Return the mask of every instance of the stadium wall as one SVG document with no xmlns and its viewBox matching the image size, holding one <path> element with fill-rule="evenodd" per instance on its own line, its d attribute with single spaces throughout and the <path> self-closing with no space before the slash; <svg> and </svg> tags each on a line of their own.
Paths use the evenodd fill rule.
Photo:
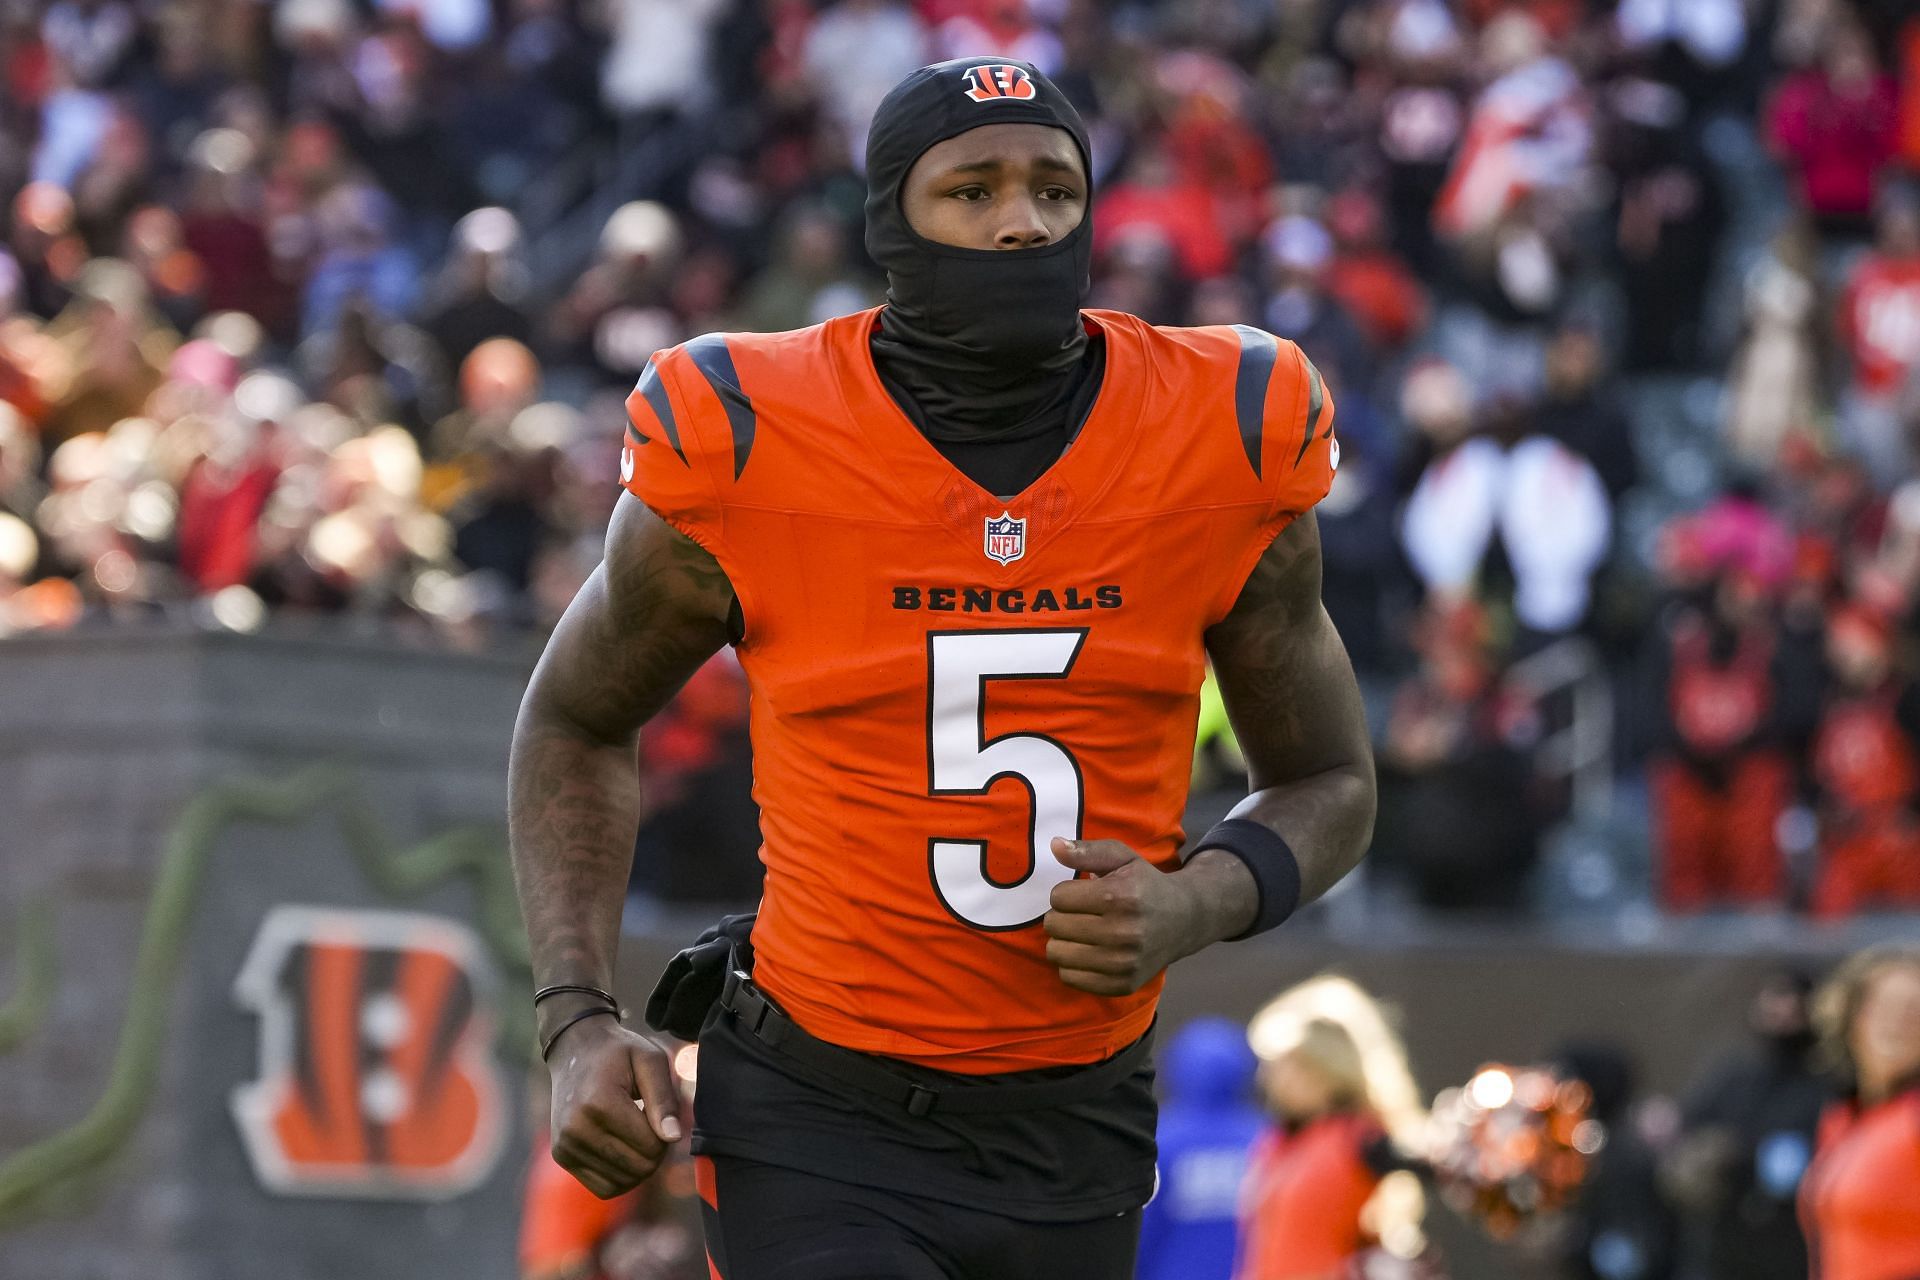
<svg viewBox="0 0 1920 1280">
<path fill-rule="evenodd" d="M 0 844 L 0 1202 L 0 1275 L 200 1280 L 511 1276 L 525 1125 L 524 944 L 508 878 L 502 821 L 507 732 L 530 663 L 285 634 L 257 636 L 140 630 L 9 640 L 0 659 L 0 792 L 7 800 Z"/>
<path fill-rule="evenodd" d="M 10 640 L 0 654 L 0 1082 L 0 1274 L 153 1280 L 232 1280 L 260 1275 L 263 1258 L 283 1280 L 512 1277 L 520 1175 L 528 1148 L 526 974 L 502 831 L 507 734 L 533 655 L 456 655 L 288 630 L 256 636 L 164 629 Z M 1424 1089 L 1461 1082 L 1484 1060 L 1537 1060 L 1568 1038 L 1605 1038 L 1633 1051 L 1651 1089 L 1678 1090 L 1715 1049 L 1734 1040 L 1758 972 L 1783 953 L 1823 960 L 1843 942 L 1781 931 L 1775 945 L 1721 944 L 1706 925 L 1655 929 L 1633 945 L 1524 927 L 1319 929 L 1305 921 L 1268 938 L 1213 949 L 1180 965 L 1168 988 L 1164 1025 L 1207 1011 L 1245 1017 L 1286 984 L 1330 968 L 1350 974 L 1396 1006 Z M 637 1005 L 666 958 L 705 922 L 703 912 L 654 919 L 623 948 L 622 993 Z M 1524 1273 L 1490 1255 L 1465 1273 L 1495 1280 Z"/>
</svg>

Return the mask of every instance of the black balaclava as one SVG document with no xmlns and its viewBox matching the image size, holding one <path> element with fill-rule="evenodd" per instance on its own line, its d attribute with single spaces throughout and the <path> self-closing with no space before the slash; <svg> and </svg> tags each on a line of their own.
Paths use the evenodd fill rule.
<svg viewBox="0 0 1920 1280">
<path fill-rule="evenodd" d="M 942 62 L 916 71 L 889 92 L 876 111 L 867 140 L 866 246 L 889 276 L 888 300 L 872 342 L 881 377 L 917 424 L 932 440 L 965 444 L 1018 440 L 1078 427 L 1069 421 L 1088 383 L 1088 339 L 1079 313 L 1088 291 L 1092 249 L 1092 214 L 1062 240 L 1032 250 L 977 250 L 935 244 L 911 229 L 901 206 L 901 188 L 913 164 L 932 146 L 974 128 L 1001 123 L 1036 123 L 1064 129 L 1073 138 L 1091 180 L 1088 140 L 1079 114 L 1051 82 L 1030 65 L 992 56 Z"/>
</svg>

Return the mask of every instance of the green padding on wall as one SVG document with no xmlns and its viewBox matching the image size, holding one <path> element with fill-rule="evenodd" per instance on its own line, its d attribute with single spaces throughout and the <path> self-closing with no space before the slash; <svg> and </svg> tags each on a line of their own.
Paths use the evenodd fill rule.
<svg viewBox="0 0 1920 1280">
<path fill-rule="evenodd" d="M 0 1160 L 0 1228 L 60 1202 L 126 1144 L 144 1117 L 168 1035 L 170 998 L 212 850 L 229 826 L 247 822 L 293 824 L 331 808 L 347 848 L 369 885 L 385 897 L 408 898 L 455 878 L 472 879 L 477 897 L 479 929 L 506 978 L 528 971 L 528 951 L 504 845 L 498 829 L 456 828 L 407 847 L 395 847 L 353 785 L 350 771 L 330 766 L 305 770 L 280 781 L 239 780 L 215 785 L 188 803 L 167 837 L 142 929 L 123 1022 L 104 1090 L 89 1111 L 72 1126 Z M 31 908 L 21 928 L 19 989 L 0 1013 L 0 1050 L 16 1047 L 43 1016 L 56 982 L 50 906 Z M 532 1028 L 529 1002 L 510 1000 L 502 1011 L 502 1042 L 513 1052 L 531 1052 Z"/>
</svg>

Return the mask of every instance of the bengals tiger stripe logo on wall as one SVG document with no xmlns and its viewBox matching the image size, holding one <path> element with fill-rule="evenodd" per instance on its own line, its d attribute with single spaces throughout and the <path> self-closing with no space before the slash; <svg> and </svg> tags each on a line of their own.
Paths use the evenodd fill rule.
<svg viewBox="0 0 1920 1280">
<path fill-rule="evenodd" d="M 999 99 L 1028 100 L 1034 99 L 1038 90 L 1031 76 L 1021 67 L 1009 64 L 991 64 L 972 67 L 965 72 L 966 96 L 978 103 Z"/>
<path fill-rule="evenodd" d="M 441 917 L 396 912 L 281 906 L 265 919 L 234 986 L 237 1001 L 260 1016 L 259 1077 L 235 1090 L 230 1105 L 256 1176 L 267 1189 L 290 1195 L 440 1200 L 463 1194 L 483 1182 L 498 1161 L 505 1129 L 503 1093 L 493 1058 L 493 978 L 480 942 L 466 926 Z"/>
</svg>

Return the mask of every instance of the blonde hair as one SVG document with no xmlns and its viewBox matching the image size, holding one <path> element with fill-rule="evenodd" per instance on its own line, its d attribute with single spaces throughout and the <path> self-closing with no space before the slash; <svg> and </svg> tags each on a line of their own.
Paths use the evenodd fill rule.
<svg viewBox="0 0 1920 1280">
<path fill-rule="evenodd" d="M 1425 1132 L 1427 1116 L 1402 1043 L 1381 1006 L 1359 985 L 1340 975 L 1321 975 L 1287 990 L 1260 1009 L 1249 1025 L 1249 1044 L 1262 1060 L 1272 1060 L 1301 1047 L 1334 1080 L 1358 1078 L 1359 1087 L 1349 1101 L 1373 1114 L 1396 1141 L 1411 1148 L 1417 1146 Z M 1342 1067 L 1328 1031 L 1312 1032 L 1315 1023 L 1326 1023 L 1351 1047 L 1358 1062 Z M 1327 1061 L 1313 1055 L 1325 1053 Z"/>
<path fill-rule="evenodd" d="M 1381 1005 L 1356 983 L 1339 975 L 1321 975 L 1287 990 L 1263 1007 L 1249 1024 L 1249 1044 L 1264 1062 L 1296 1054 L 1325 1075 L 1341 1104 L 1365 1111 L 1380 1123 L 1398 1147 L 1408 1151 L 1423 1151 L 1428 1119 L 1402 1043 Z M 1417 1178 L 1401 1171 L 1384 1177 L 1361 1213 L 1362 1225 L 1390 1254 L 1413 1258 L 1424 1246 L 1424 1194 Z"/>
<path fill-rule="evenodd" d="M 1327 1018 L 1315 1017 L 1300 1025 L 1298 1039 L 1277 1055 L 1302 1060 L 1314 1068 L 1325 1080 L 1330 1088 L 1335 1105 L 1344 1109 L 1357 1109 L 1377 1117 L 1377 1109 L 1372 1102 L 1363 1058 L 1360 1049 L 1344 1026 Z"/>
<path fill-rule="evenodd" d="M 1867 949 L 1850 957 L 1841 964 L 1822 986 L 1815 997 L 1812 1014 L 1814 1026 L 1819 1035 L 1823 1055 L 1831 1065 L 1851 1078 L 1857 1073 L 1850 1042 L 1851 1032 L 1869 988 L 1883 973 L 1896 968 L 1908 968 L 1920 973 L 1920 946 L 1889 944 Z"/>
</svg>

